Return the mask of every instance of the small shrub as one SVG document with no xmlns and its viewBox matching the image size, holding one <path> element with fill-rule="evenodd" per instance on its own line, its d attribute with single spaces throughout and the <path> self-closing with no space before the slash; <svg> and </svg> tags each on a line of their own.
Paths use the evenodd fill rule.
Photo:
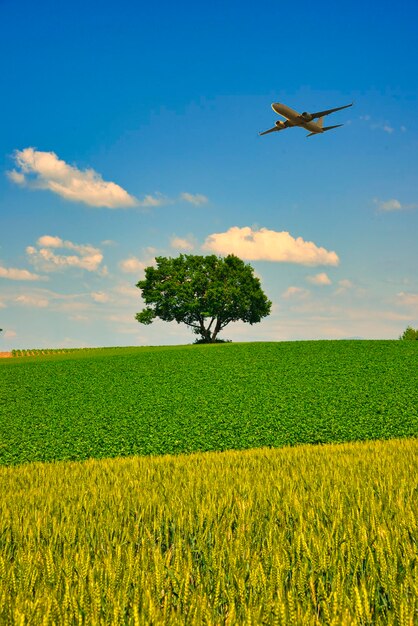
<svg viewBox="0 0 418 626">
<path fill-rule="evenodd" d="M 220 343 L 230 343 L 233 341 L 231 340 L 225 339 L 221 339 L 217 338 L 213 341 L 209 341 L 205 339 L 201 338 L 200 339 L 196 339 L 194 342 L 194 346 L 196 344 L 201 344 Z"/>
<path fill-rule="evenodd" d="M 410 326 L 408 326 L 400 337 L 400 340 L 418 340 L 418 329 L 415 329 Z"/>
</svg>

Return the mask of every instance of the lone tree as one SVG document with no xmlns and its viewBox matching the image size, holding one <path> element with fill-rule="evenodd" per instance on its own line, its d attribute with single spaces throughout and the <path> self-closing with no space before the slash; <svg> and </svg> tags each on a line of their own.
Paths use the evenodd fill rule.
<svg viewBox="0 0 418 626">
<path fill-rule="evenodd" d="M 138 322 L 149 325 L 157 317 L 165 321 L 176 321 L 190 326 L 195 334 L 201 336 L 200 343 L 212 343 L 216 341 L 219 332 L 231 322 L 240 320 L 252 324 L 259 322 L 270 313 L 271 303 L 261 288 L 259 279 L 255 277 L 253 268 L 234 255 L 229 255 L 222 259 L 214 255 L 206 256 L 186 255 L 182 254 L 175 258 L 156 257 L 156 267 L 150 266 L 145 269 L 145 279 L 138 282 L 137 286 L 141 291 L 146 307 L 135 316 Z"/>
</svg>

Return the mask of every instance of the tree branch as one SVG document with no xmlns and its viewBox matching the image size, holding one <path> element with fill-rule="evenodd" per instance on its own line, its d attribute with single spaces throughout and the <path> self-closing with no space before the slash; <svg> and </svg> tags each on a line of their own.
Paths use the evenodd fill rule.
<svg viewBox="0 0 418 626">
<path fill-rule="evenodd" d="M 207 329 L 207 331 L 210 331 L 211 327 L 213 323 L 216 318 L 214 317 L 212 317 L 212 318 L 209 325 Z"/>
<path fill-rule="evenodd" d="M 182 322 L 189 326 L 196 329 L 200 330 L 201 328 L 200 326 L 192 323 L 186 322 Z"/>
</svg>

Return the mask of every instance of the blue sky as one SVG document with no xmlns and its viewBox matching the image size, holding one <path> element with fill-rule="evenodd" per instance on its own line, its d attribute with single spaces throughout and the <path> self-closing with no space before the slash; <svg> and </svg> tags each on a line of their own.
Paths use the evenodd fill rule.
<svg viewBox="0 0 418 626">
<path fill-rule="evenodd" d="M 0 0 L 0 60 L 3 88 L 0 103 L 0 323 L 0 349 L 73 346 L 175 344 L 192 342 L 195 338 L 185 326 L 157 322 L 145 328 L 133 319 L 143 305 L 135 285 L 155 255 L 200 254 L 234 252 L 253 265 L 273 305 L 272 314 L 259 325 L 231 324 L 222 335 L 237 341 L 360 338 L 397 338 L 407 325 L 418 326 L 418 118 L 418 5 L 414 2 L 363 2 L 284 5 L 267 1 L 255 2 L 99 3 Z M 330 116 L 330 124 L 345 123 L 342 128 L 308 139 L 301 128 L 261 137 L 257 133 L 272 126 L 277 117 L 269 106 L 277 100 L 301 111 L 314 111 L 355 102 L 354 107 Z"/>
</svg>

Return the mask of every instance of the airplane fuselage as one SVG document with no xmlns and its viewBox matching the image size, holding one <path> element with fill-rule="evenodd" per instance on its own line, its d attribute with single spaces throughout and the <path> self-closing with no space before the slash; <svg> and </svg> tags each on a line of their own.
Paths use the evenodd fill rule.
<svg viewBox="0 0 418 626">
<path fill-rule="evenodd" d="M 323 131 L 322 127 L 316 122 L 309 119 L 309 114 L 305 114 L 301 114 L 286 105 L 279 103 L 272 103 L 271 108 L 278 114 L 286 118 L 287 120 L 286 127 L 292 127 L 299 126 L 304 128 L 308 130 L 313 133 L 322 133 Z M 307 115 L 308 117 L 304 117 L 304 115 Z"/>
</svg>

